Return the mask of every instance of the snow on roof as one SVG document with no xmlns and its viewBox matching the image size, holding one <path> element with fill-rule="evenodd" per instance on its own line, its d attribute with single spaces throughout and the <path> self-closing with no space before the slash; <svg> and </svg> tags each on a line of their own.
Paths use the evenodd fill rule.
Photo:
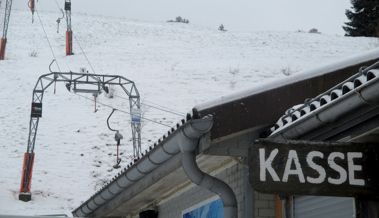
<svg viewBox="0 0 379 218">
<path fill-rule="evenodd" d="M 220 97 L 197 105 L 196 108 L 200 110 L 206 109 L 216 105 L 220 105 L 229 102 L 249 96 L 253 93 L 257 93 L 265 91 L 293 83 L 322 75 L 328 72 L 331 72 L 361 63 L 362 62 L 374 59 L 379 58 L 379 48 L 377 48 L 361 53 L 352 55 L 346 58 L 344 58 L 331 62 L 310 70 L 305 70 L 289 77 L 279 78 L 270 79 L 265 82 L 250 88 L 232 93 L 233 94 L 225 95 Z"/>
</svg>

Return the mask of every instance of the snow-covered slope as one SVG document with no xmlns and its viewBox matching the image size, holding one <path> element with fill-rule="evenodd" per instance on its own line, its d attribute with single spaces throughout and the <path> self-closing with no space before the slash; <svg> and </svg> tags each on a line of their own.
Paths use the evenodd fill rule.
<svg viewBox="0 0 379 218">
<path fill-rule="evenodd" d="M 336 35 L 314 34 L 302 32 L 223 32 L 194 25 L 162 22 L 151 23 L 119 18 L 72 14 L 72 26 L 75 37 L 73 45 L 75 56 L 65 56 L 65 22 L 61 22 L 59 34 L 56 30 L 56 19 L 62 14 L 50 12 L 36 13 L 34 23 L 31 23 L 31 13 L 27 11 L 13 10 L 11 14 L 6 55 L 6 60 L 0 62 L 0 104 L 0 214 L 19 214 L 32 215 L 65 213 L 71 216 L 71 211 L 85 201 L 105 182 L 118 173 L 112 167 L 116 159 L 116 144 L 113 138 L 114 134 L 107 128 L 106 120 L 113 109 L 98 103 L 98 112 L 94 114 L 94 102 L 67 91 L 63 84 L 57 84 L 57 90 L 55 95 L 52 87 L 46 91 L 43 102 L 43 116 L 40 120 L 35 149 L 36 153 L 31 187 L 33 200 L 27 203 L 18 200 L 23 159 L 27 146 L 32 91 L 39 76 L 50 72 L 48 67 L 55 55 L 59 68 L 54 62 L 52 70 L 66 72 L 70 71 L 79 72 L 80 67 L 84 67 L 91 73 L 120 75 L 134 81 L 141 95 L 142 109 L 145 117 L 156 122 L 144 121 L 142 132 L 142 143 L 143 149 L 150 145 L 165 133 L 168 127 L 179 121 L 182 116 L 165 111 L 170 111 L 184 115 L 194 106 L 203 102 L 280 78 L 287 77 L 308 69 L 374 48 L 377 40 L 368 38 L 350 38 Z M 120 130 L 124 137 L 121 143 L 122 161 L 121 166 L 125 167 L 132 157 L 130 118 L 128 114 L 117 111 L 111 119 L 111 127 Z M 103 94 L 97 99 L 101 103 L 128 111 L 129 104 L 122 89 L 116 89 L 116 98 L 107 98 Z M 47 35 L 47 39 L 41 24 L 41 20 Z M 86 97 L 92 99 L 91 95 L 87 93 Z M 31 53 L 36 53 L 36 57 L 32 57 Z M 156 106 L 165 110 L 157 110 Z"/>
</svg>

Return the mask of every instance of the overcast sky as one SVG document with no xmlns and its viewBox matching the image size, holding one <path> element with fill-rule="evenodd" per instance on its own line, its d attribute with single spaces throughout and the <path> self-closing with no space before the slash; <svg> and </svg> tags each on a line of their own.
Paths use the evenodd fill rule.
<svg viewBox="0 0 379 218">
<path fill-rule="evenodd" d="M 173 20 L 178 16 L 188 19 L 191 23 L 206 26 L 217 29 L 222 23 L 228 31 L 263 31 L 267 30 L 278 31 L 294 31 L 301 30 L 308 31 L 313 28 L 317 29 L 322 33 L 345 35 L 342 27 L 344 22 L 348 21 L 345 14 L 345 10 L 351 7 L 350 0 L 72 0 L 72 19 L 75 20 L 75 12 L 80 12 L 92 14 L 119 16 L 134 19 L 149 21 L 162 21 Z M 65 0 L 39 0 L 37 4 L 37 9 L 42 10 L 57 11 L 57 17 L 61 16 L 57 3 L 63 9 Z M 25 9 L 29 0 L 17 0 L 13 2 L 13 9 Z M 1 10 L 4 10 L 5 2 L 4 0 Z"/>
</svg>

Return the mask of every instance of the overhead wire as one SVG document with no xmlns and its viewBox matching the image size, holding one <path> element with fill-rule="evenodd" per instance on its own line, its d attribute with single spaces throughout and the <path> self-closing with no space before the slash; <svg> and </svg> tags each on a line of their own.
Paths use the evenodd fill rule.
<svg viewBox="0 0 379 218">
<path fill-rule="evenodd" d="M 176 113 L 171 111 L 165 110 L 154 106 L 143 103 L 140 104 L 142 104 L 156 109 L 166 112 L 180 116 L 183 116 L 183 114 Z"/>
<path fill-rule="evenodd" d="M 70 72 L 71 72 L 71 69 L 66 60 L 66 57 L 68 56 L 66 56 L 62 58 L 64 61 L 66 65 Z"/>
<path fill-rule="evenodd" d="M 91 68 L 93 72 L 94 74 L 95 72 L 95 71 L 90 62 L 86 55 L 79 42 L 76 36 L 75 35 L 74 33 L 73 35 L 79 46 L 85 57 Z"/>
<path fill-rule="evenodd" d="M 171 111 L 175 111 L 177 113 L 183 113 L 181 111 L 175 110 L 171 108 L 166 107 L 155 103 L 147 100 L 143 100 L 146 102 L 150 102 L 150 104 L 153 104 L 163 108 L 165 108 Z M 150 105 L 144 104 L 148 106 Z"/>
<path fill-rule="evenodd" d="M 141 103 L 141 105 L 145 105 L 159 110 L 170 113 L 180 116 L 183 116 L 183 114 L 181 114 L 171 111 L 160 108 L 150 105 L 143 103 Z M 121 96 L 119 96 L 115 95 L 115 96 L 123 99 L 128 100 L 128 99 Z"/>
<path fill-rule="evenodd" d="M 59 5 L 57 1 L 58 0 L 55 0 L 56 3 L 59 9 L 62 10 Z"/>
<path fill-rule="evenodd" d="M 41 19 L 38 11 L 35 7 L 35 11 L 36 11 L 40 22 L 45 35 L 51 51 L 53 56 L 56 61 L 55 61 L 59 70 L 60 73 L 61 71 L 61 70 L 59 66 L 58 62 L 56 58 L 53 50 L 48 37 L 42 22 L 42 19 Z"/>
<path fill-rule="evenodd" d="M 115 109 L 119 111 L 130 115 L 130 113 L 126 111 L 119 109 L 116 108 L 111 106 L 98 101 L 97 99 L 96 101 L 97 103 L 110 108 L 113 109 Z M 161 123 L 147 118 L 142 117 L 140 118 L 157 124 L 158 124 L 168 127 L 173 127 L 165 124 L 163 124 Z M 75 93 L 73 93 L 79 96 L 89 100 L 94 101 L 94 100 L 85 96 Z"/>
</svg>

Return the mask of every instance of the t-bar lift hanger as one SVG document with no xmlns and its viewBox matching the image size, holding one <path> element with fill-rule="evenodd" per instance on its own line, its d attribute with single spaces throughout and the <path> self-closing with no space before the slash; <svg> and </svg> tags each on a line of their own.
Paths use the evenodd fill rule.
<svg viewBox="0 0 379 218">
<path fill-rule="evenodd" d="M 109 124 L 109 120 L 112 115 L 116 109 L 113 109 L 107 120 L 107 123 L 108 127 L 111 131 L 115 131 L 116 132 L 115 135 L 115 140 L 117 143 L 117 156 L 116 165 L 115 165 L 112 167 L 116 169 L 121 167 L 119 165 L 121 162 L 121 158 L 119 158 L 119 150 L 120 140 L 124 138 L 123 137 L 119 132 L 119 130 L 115 130 L 111 128 Z"/>
</svg>

